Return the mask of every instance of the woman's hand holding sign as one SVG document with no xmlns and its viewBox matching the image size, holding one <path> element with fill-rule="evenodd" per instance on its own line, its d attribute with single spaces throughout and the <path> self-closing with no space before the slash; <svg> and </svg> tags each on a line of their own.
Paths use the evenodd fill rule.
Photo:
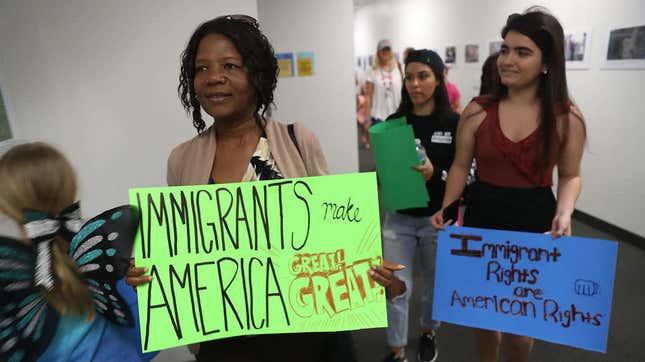
<svg viewBox="0 0 645 362">
<path fill-rule="evenodd" d="M 405 283 L 394 275 L 394 272 L 402 270 L 406 267 L 385 261 L 382 266 L 373 265 L 369 273 L 370 277 L 379 284 L 385 287 L 388 298 L 392 298 L 402 294 L 406 291 L 406 287 Z"/>
<path fill-rule="evenodd" d="M 454 221 L 458 219 L 460 200 L 458 199 L 452 202 L 448 206 L 444 207 L 431 216 L 430 220 L 433 227 L 438 230 L 444 230 L 446 225 L 453 225 Z"/>
<path fill-rule="evenodd" d="M 125 280 L 126 284 L 132 286 L 136 293 L 136 287 L 142 285 L 149 283 L 152 279 L 152 277 L 148 275 L 147 277 L 142 275 L 147 272 L 147 268 L 143 267 L 135 267 L 135 259 L 131 257 L 130 262 L 130 266 L 126 274 L 126 278 Z"/>
</svg>

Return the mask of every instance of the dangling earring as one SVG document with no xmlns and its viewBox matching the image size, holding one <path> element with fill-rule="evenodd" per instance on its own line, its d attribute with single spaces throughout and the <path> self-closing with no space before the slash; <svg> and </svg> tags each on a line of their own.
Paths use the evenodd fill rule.
<svg viewBox="0 0 645 362">
<path fill-rule="evenodd" d="M 547 71 L 549 70 L 545 69 L 541 72 L 545 75 L 549 72 Z"/>
</svg>

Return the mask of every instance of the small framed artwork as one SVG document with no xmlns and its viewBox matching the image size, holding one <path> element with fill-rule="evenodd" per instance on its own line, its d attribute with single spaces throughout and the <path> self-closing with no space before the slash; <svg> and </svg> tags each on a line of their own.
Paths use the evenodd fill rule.
<svg viewBox="0 0 645 362">
<path fill-rule="evenodd" d="M 479 45 L 475 44 L 469 44 L 465 46 L 465 62 L 468 63 L 475 63 L 479 62 Z"/>
<path fill-rule="evenodd" d="M 464 65 L 470 67 L 475 66 L 479 66 L 480 62 L 480 57 L 479 53 L 480 45 L 476 43 L 473 43 L 465 45 L 464 50 Z"/>
<path fill-rule="evenodd" d="M 645 25 L 638 25 L 640 26 L 627 27 L 610 30 L 606 38 L 605 56 L 603 68 L 608 69 L 645 69 Z"/>
<path fill-rule="evenodd" d="M 445 51 L 444 61 L 446 64 L 450 64 L 454 66 L 456 63 L 456 46 L 446 46 Z"/>
<path fill-rule="evenodd" d="M 590 64 L 591 31 L 587 30 L 578 30 L 576 31 L 566 32 L 564 38 L 564 55 L 567 69 L 588 69 Z"/>
<path fill-rule="evenodd" d="M 501 49 L 503 42 L 502 40 L 496 40 L 494 41 L 490 41 L 489 44 L 489 52 L 488 54 L 489 56 L 493 54 L 498 53 Z"/>
<path fill-rule="evenodd" d="M 297 73 L 298 77 L 312 77 L 315 73 L 315 57 L 313 52 L 309 51 L 305 52 L 298 52 L 296 55 L 296 63 Z"/>
<path fill-rule="evenodd" d="M 294 60 L 293 53 L 276 53 L 276 57 L 278 64 L 279 69 L 278 78 L 284 78 L 292 77 L 295 75 L 294 66 Z"/>
</svg>

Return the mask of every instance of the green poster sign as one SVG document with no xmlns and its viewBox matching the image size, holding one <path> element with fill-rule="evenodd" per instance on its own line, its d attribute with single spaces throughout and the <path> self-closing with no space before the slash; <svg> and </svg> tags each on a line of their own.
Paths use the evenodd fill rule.
<svg viewBox="0 0 645 362">
<path fill-rule="evenodd" d="M 368 277 L 369 266 L 382 263 L 380 225 L 376 180 L 374 172 L 233 184 L 130 189 L 130 202 L 141 209 L 140 229 L 134 247 L 137 266 L 147 267 L 152 283 L 138 287 L 138 297 L 143 351 L 152 351 L 209 340 L 242 335 L 334 331 L 386 327 L 385 290 Z"/>
<path fill-rule="evenodd" d="M 369 129 L 370 141 L 373 151 L 380 184 L 382 204 L 385 209 L 389 211 L 418 207 L 427 207 L 429 198 L 422 174 L 410 167 L 420 164 L 415 148 L 413 127 L 408 124 L 405 116 L 376 124 Z"/>
</svg>

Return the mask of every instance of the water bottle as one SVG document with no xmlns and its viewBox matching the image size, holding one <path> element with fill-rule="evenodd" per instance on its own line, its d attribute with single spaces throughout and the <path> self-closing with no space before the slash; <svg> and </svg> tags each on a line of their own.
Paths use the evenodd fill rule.
<svg viewBox="0 0 645 362">
<path fill-rule="evenodd" d="M 467 186 L 472 184 L 476 181 L 476 177 L 475 173 L 476 171 L 476 159 L 473 159 L 467 178 L 466 183 Z"/>
<path fill-rule="evenodd" d="M 426 158 L 427 158 L 426 151 L 419 138 L 415 138 L 415 146 L 419 161 L 420 166 L 421 165 L 425 164 Z"/>
</svg>

